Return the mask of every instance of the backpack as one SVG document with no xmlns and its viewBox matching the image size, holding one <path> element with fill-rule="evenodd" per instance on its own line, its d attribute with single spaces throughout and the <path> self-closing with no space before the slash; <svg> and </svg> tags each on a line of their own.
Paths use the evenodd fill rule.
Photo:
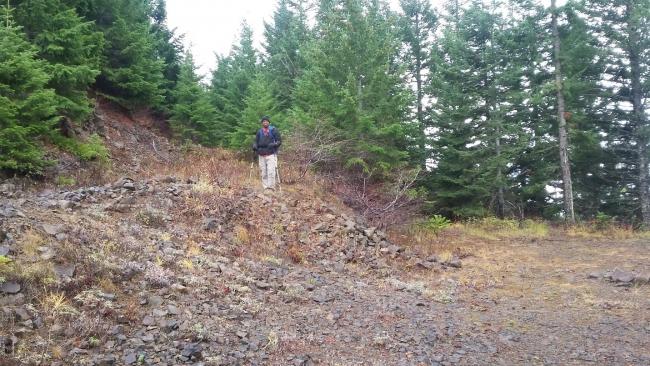
<svg viewBox="0 0 650 366">
<path fill-rule="evenodd" d="M 269 126 L 269 132 L 273 140 L 273 142 L 276 142 L 277 140 L 277 136 L 275 130 L 277 129 L 273 126 Z M 262 128 L 260 128 L 257 133 L 257 137 L 255 138 L 259 139 L 262 133 Z"/>
</svg>

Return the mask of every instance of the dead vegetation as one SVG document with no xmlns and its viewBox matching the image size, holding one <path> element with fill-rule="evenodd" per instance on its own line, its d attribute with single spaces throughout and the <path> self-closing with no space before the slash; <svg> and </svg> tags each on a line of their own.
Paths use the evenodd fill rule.
<svg viewBox="0 0 650 366">
<path fill-rule="evenodd" d="M 585 282 L 585 274 L 596 269 L 648 261 L 648 233 L 639 233 L 625 226 L 585 224 L 567 230 L 538 221 L 497 220 L 492 218 L 449 224 L 439 221 L 434 226 L 411 222 L 419 199 L 409 191 L 418 174 L 403 171 L 397 185 L 382 190 L 374 184 L 351 186 L 333 183 L 310 172 L 312 165 L 328 164 L 331 151 L 305 151 L 300 155 L 286 154 L 284 191 L 273 198 L 298 213 L 282 222 L 282 209 L 271 212 L 255 209 L 259 198 L 257 168 L 228 151 L 188 146 L 183 152 L 148 143 L 145 134 L 138 134 L 127 146 L 111 145 L 111 154 L 117 163 L 94 184 L 113 182 L 132 166 L 132 147 L 146 142 L 147 153 L 132 172 L 140 181 L 151 180 L 155 190 L 127 212 L 94 212 L 86 217 L 65 211 L 30 211 L 39 223 L 62 221 L 71 227 L 66 239 L 55 240 L 36 225 L 26 226 L 16 237 L 18 252 L 14 261 L 0 256 L 0 279 L 20 282 L 29 302 L 48 325 L 57 324 L 62 328 L 34 334 L 39 350 L 26 349 L 24 341 L 10 353 L 21 361 L 46 363 L 55 360 L 66 360 L 71 347 L 98 348 L 108 330 L 118 322 L 140 324 L 146 310 L 138 291 L 177 291 L 184 296 L 193 286 L 216 298 L 227 298 L 245 314 L 263 314 L 265 303 L 249 298 L 252 287 L 265 286 L 250 276 L 250 263 L 261 263 L 276 268 L 316 268 L 316 260 L 324 259 L 323 248 L 342 248 L 344 239 L 325 237 L 312 229 L 333 213 L 356 216 L 344 203 L 349 203 L 366 213 L 369 223 L 387 227 L 390 240 L 424 257 L 435 256 L 439 264 L 462 259 L 462 268 L 424 269 L 411 262 L 388 258 L 386 267 L 372 270 L 353 259 L 345 264 L 343 273 L 354 281 L 374 283 L 394 296 L 402 291 L 448 307 L 445 316 L 488 329 L 496 327 L 527 334 L 544 334 L 541 324 L 530 324 L 519 318 L 524 307 L 549 314 L 559 308 L 568 312 L 562 324 L 582 322 L 592 327 L 603 308 L 629 320 L 643 310 L 649 295 L 647 286 L 633 288 L 623 295 L 598 282 Z M 260 346 L 277 356 L 313 347 L 341 344 L 330 334 L 323 343 L 284 336 L 273 330 Z M 311 304 L 305 285 L 313 289 L 320 284 L 312 277 L 303 284 L 279 285 L 277 294 L 290 304 Z M 54 272 L 54 264 L 76 263 L 74 277 L 61 281 Z M 210 336 L 205 326 L 186 330 L 187 337 L 198 341 Z M 14 317 L 3 321 L 5 335 L 15 334 L 21 328 Z M 75 337 L 75 344 L 56 344 L 53 339 L 63 340 L 66 330 Z M 195 280 L 210 269 L 220 273 L 212 278 Z M 71 176 L 79 186 L 94 177 Z M 392 340 L 376 336 L 377 350 Z M 383 322 L 397 321 L 399 317 L 386 311 Z M 228 269 L 236 268 L 240 275 L 230 275 Z M 175 184 L 191 188 L 176 190 Z M 63 178 L 60 187 L 70 183 Z M 351 286 L 349 291 L 364 291 Z"/>
</svg>

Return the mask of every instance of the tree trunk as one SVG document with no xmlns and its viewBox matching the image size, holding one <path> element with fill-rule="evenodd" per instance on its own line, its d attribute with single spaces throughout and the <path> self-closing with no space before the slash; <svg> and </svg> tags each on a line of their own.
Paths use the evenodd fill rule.
<svg viewBox="0 0 650 366">
<path fill-rule="evenodd" d="M 363 109 L 363 102 L 362 97 L 363 91 L 362 80 L 360 76 L 358 77 L 357 90 L 357 101 L 358 105 L 357 106 L 359 115 L 360 114 Z"/>
<path fill-rule="evenodd" d="M 6 5 L 6 27 L 9 28 L 10 24 L 10 2 L 11 1 L 7 0 Z"/>
<path fill-rule="evenodd" d="M 565 102 L 563 92 L 562 75 L 560 57 L 560 40 L 557 21 L 557 17 L 556 0 L 551 0 L 552 24 L 555 74 L 555 81 L 557 93 L 557 108 L 559 132 L 560 166 L 561 165 L 564 194 L 564 208 L 566 217 L 566 221 L 570 224 L 575 224 L 575 218 L 571 174 L 568 147 L 568 139 L 567 126 L 565 116 Z"/>
<path fill-rule="evenodd" d="M 648 145 L 650 141 L 649 131 L 650 127 L 647 123 L 644 113 L 644 107 L 642 102 L 643 92 L 641 82 L 640 50 L 639 27 L 638 20 L 634 15 L 634 10 L 632 2 L 628 2 L 627 7 L 629 40 L 628 47 L 628 53 L 630 61 L 631 73 L 631 101 L 633 105 L 633 122 L 637 147 L 638 159 L 638 186 L 643 225 L 646 228 L 650 228 L 650 181 L 648 149 Z"/>
<path fill-rule="evenodd" d="M 496 184 L 497 188 L 496 195 L 496 207 L 495 212 L 498 218 L 503 219 L 505 216 L 505 204 L 504 189 L 502 181 L 503 179 L 503 173 L 501 163 L 502 148 L 501 145 L 501 137 L 502 129 L 501 120 L 498 120 L 498 122 L 495 126 L 495 153 L 497 160 Z M 485 113 L 486 121 L 490 121 L 494 118 L 490 112 L 490 107 L 493 103 L 490 97 L 486 97 L 485 102 L 486 108 Z M 488 71 L 484 76 L 483 85 L 484 88 L 489 91 L 487 95 L 493 95 L 490 91 L 491 83 Z"/>
<path fill-rule="evenodd" d="M 424 122 L 423 110 L 423 106 L 422 102 L 423 98 L 422 65 L 422 61 L 421 44 L 419 43 L 420 31 L 420 23 L 419 14 L 416 14 L 416 19 L 415 23 L 416 29 L 416 36 L 418 40 L 418 44 L 415 51 L 415 59 L 416 65 L 415 76 L 416 80 L 417 108 L 417 117 L 418 125 L 422 134 L 421 140 L 419 144 L 419 147 L 424 157 L 423 165 L 426 169 L 426 159 L 427 155 L 425 151 L 426 149 L 426 130 Z"/>
<path fill-rule="evenodd" d="M 498 186 L 497 195 L 497 208 L 496 212 L 498 217 L 502 220 L 505 216 L 505 204 L 504 191 L 502 182 L 502 175 L 503 175 L 500 164 L 501 150 L 501 144 L 500 137 L 501 131 L 500 126 L 497 126 L 497 135 L 495 143 L 496 145 L 496 153 L 499 164 L 497 172 L 497 182 Z"/>
</svg>

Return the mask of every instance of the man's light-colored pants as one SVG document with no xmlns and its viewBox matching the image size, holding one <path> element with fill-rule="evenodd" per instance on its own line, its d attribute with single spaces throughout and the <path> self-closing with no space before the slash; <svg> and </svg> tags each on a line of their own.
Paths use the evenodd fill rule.
<svg viewBox="0 0 650 366">
<path fill-rule="evenodd" d="M 276 153 L 271 155 L 260 156 L 258 161 L 261 173 L 263 188 L 268 188 L 275 189 L 276 179 L 277 157 Z"/>
</svg>

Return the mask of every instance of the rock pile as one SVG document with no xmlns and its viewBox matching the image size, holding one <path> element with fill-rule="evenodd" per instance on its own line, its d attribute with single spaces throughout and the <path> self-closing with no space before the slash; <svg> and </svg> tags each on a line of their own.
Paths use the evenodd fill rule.
<svg viewBox="0 0 650 366">
<path fill-rule="evenodd" d="M 587 278 L 596 279 L 603 279 L 613 283 L 618 286 L 646 285 L 650 283 L 650 273 L 638 273 L 630 271 L 622 270 L 618 268 L 609 271 L 601 272 L 594 272 L 589 274 Z"/>
</svg>

